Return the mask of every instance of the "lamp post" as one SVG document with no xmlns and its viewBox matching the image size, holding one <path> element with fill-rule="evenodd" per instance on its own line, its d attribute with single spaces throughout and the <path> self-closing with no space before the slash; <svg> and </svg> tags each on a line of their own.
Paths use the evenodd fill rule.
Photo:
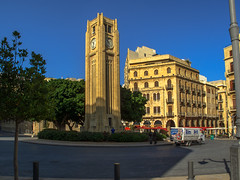
<svg viewBox="0 0 240 180">
<path fill-rule="evenodd" d="M 240 180 L 240 129 L 240 75 L 240 65 L 239 44 L 239 28 L 236 19 L 235 4 L 235 0 L 229 0 L 230 18 L 231 22 L 229 30 L 232 43 L 232 50 L 234 69 L 235 84 L 236 100 L 236 132 L 237 144 L 232 145 L 230 149 L 231 172 L 231 180 Z"/>
</svg>

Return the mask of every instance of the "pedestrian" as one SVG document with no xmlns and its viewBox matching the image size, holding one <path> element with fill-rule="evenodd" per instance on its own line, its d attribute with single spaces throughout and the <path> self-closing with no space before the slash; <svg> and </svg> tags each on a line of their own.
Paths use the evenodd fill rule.
<svg viewBox="0 0 240 180">
<path fill-rule="evenodd" d="M 157 144 L 157 130 L 154 130 L 153 137 L 154 144 Z"/>
<path fill-rule="evenodd" d="M 153 136 L 153 134 L 151 130 L 150 130 L 149 134 L 149 138 L 150 144 L 152 144 Z"/>
<path fill-rule="evenodd" d="M 111 134 L 114 134 L 115 130 L 112 126 L 111 132 L 113 133 Z"/>
</svg>

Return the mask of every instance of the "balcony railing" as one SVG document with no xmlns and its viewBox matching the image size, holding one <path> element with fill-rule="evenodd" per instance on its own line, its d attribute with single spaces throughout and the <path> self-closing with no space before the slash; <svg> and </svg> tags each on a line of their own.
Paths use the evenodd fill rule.
<svg viewBox="0 0 240 180">
<path fill-rule="evenodd" d="M 184 93 L 185 91 L 184 90 L 184 86 L 183 85 L 179 85 L 180 92 Z"/>
<path fill-rule="evenodd" d="M 235 93 L 235 88 L 229 88 L 229 93 Z"/>
<path fill-rule="evenodd" d="M 226 76 L 227 74 L 227 76 L 235 74 L 234 73 L 234 71 L 227 70 Z"/>
<path fill-rule="evenodd" d="M 202 96 L 206 96 L 206 92 L 204 91 L 202 91 Z"/>
<path fill-rule="evenodd" d="M 174 117 L 174 113 L 172 112 L 168 112 L 167 115 L 167 117 Z"/>
<path fill-rule="evenodd" d="M 166 103 L 169 104 L 173 104 L 174 102 L 174 100 L 172 99 L 166 99 Z"/>
<path fill-rule="evenodd" d="M 231 108 L 230 106 L 230 111 L 236 111 L 236 106 L 232 106 Z"/>
<path fill-rule="evenodd" d="M 172 85 L 167 85 L 166 88 L 166 90 L 173 90 L 173 85 L 171 84 Z"/>
</svg>

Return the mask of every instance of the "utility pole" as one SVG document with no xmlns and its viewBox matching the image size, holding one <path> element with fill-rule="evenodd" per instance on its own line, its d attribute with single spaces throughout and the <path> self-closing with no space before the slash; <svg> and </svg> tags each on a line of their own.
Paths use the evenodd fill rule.
<svg viewBox="0 0 240 180">
<path fill-rule="evenodd" d="M 231 146 L 230 151 L 231 171 L 231 180 L 240 180 L 240 170 L 239 172 L 240 166 L 240 64 L 239 43 L 239 27 L 236 20 L 235 1 L 236 0 L 229 0 L 230 18 L 231 22 L 229 30 L 232 43 L 233 62 L 234 66 L 235 87 L 236 97 L 236 133 L 237 143 Z"/>
</svg>

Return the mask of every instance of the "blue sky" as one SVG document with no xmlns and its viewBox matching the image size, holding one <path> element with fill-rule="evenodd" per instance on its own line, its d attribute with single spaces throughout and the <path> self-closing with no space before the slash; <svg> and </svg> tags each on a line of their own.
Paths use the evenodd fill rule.
<svg viewBox="0 0 240 180">
<path fill-rule="evenodd" d="M 87 20 L 92 20 L 101 12 L 107 17 L 113 19 L 117 19 L 120 36 L 120 74 L 121 84 L 124 84 L 124 66 L 128 48 L 135 51 L 138 46 L 146 46 L 155 49 L 158 54 L 170 54 L 182 59 L 189 59 L 192 63 L 192 67 L 199 70 L 201 75 L 206 76 L 209 81 L 225 79 L 224 74 L 225 70 L 223 58 L 223 48 L 231 44 L 229 33 L 229 28 L 230 22 L 228 0 L 120 0 L 25 0 L 0 0 L 0 40 L 4 37 L 10 37 L 12 32 L 16 30 L 20 32 L 22 36 L 23 46 L 29 50 L 34 51 L 43 55 L 47 62 L 47 77 L 62 78 L 72 77 L 77 78 L 85 78 L 85 36 Z M 238 24 L 240 24 L 240 0 L 235 0 Z"/>
</svg>

